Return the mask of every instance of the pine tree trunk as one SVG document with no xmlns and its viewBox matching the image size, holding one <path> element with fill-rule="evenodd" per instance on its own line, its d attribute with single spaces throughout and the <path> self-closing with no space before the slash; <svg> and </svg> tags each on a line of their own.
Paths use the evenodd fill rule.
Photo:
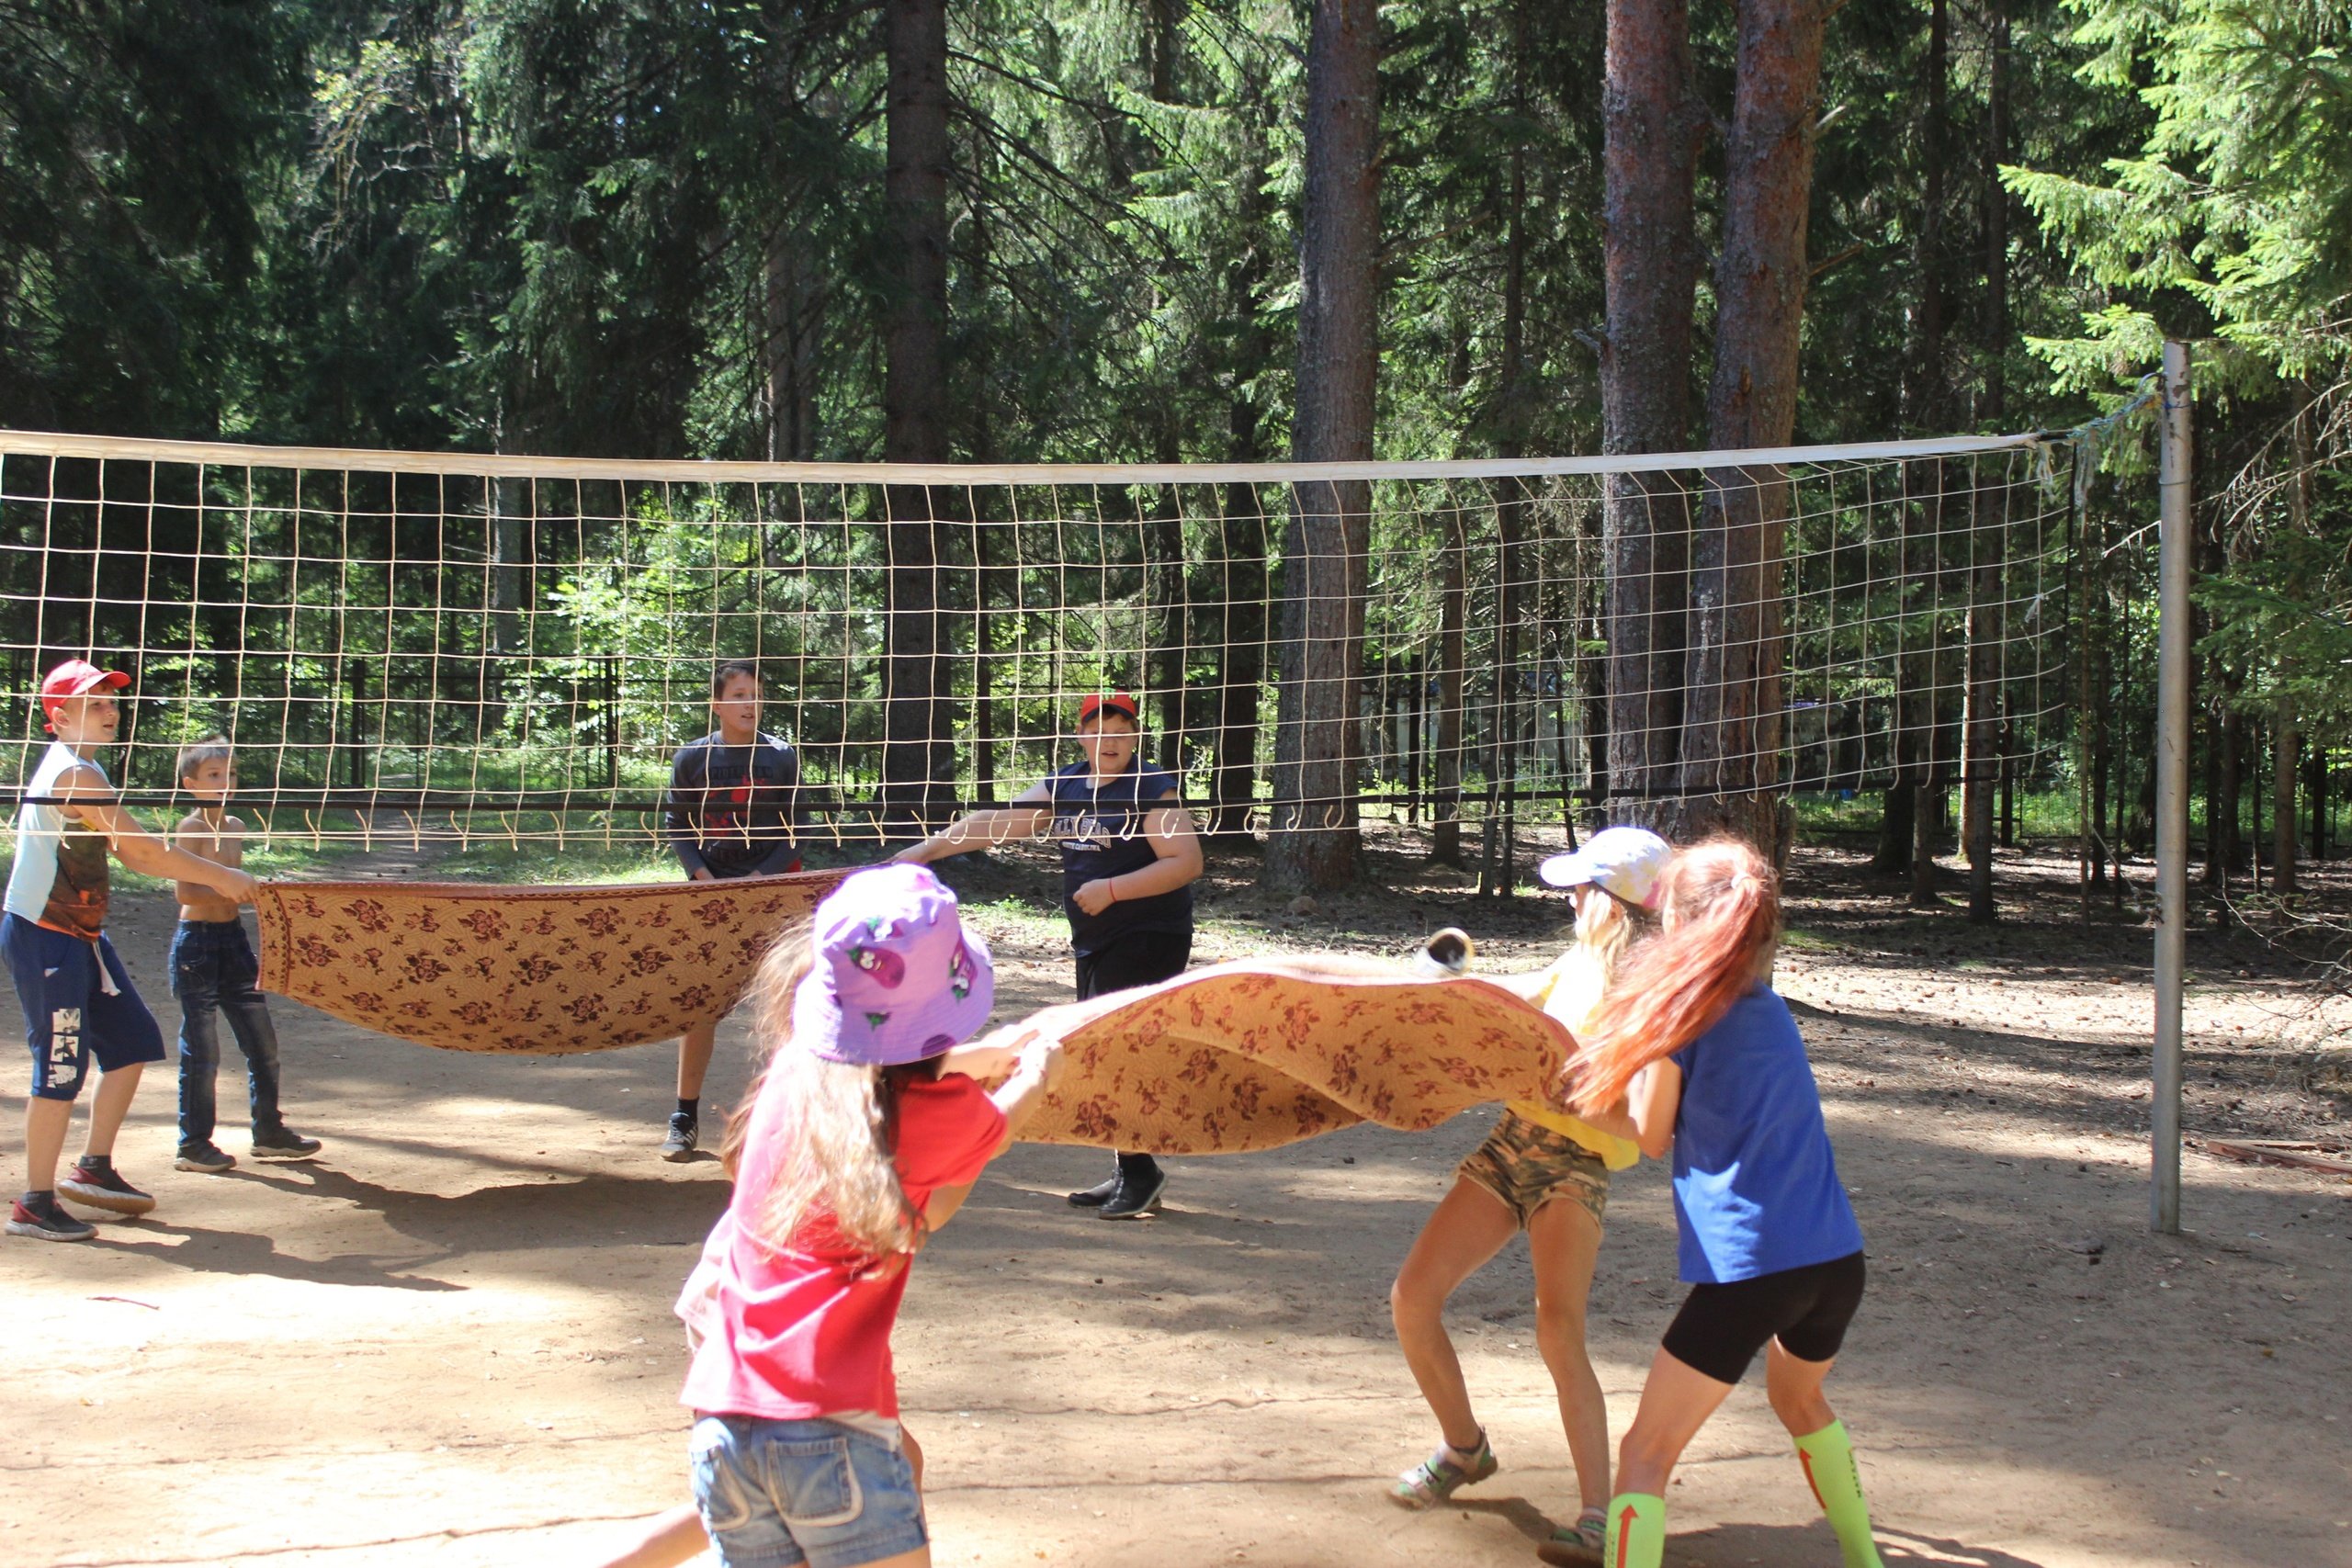
<svg viewBox="0 0 2352 1568">
<path fill-rule="evenodd" d="M 1211 835 L 1227 842 L 1249 839 L 1256 793 L 1261 690 L 1264 673 L 1268 529 L 1255 486 L 1236 483 L 1223 488 L 1218 600 L 1212 611 L 1214 638 L 1220 649 Z M 1235 462 L 1256 461 L 1256 414 L 1244 399 L 1235 400 Z"/>
<path fill-rule="evenodd" d="M 1968 919 L 1973 924 L 1991 924 L 1998 915 L 1993 887 L 1994 816 L 1992 794 L 1998 767 L 1997 691 L 2005 626 L 2002 584 L 2006 549 L 2006 491 L 1984 486 L 1979 470 L 1974 529 L 1971 540 L 1972 579 L 1967 630 L 1967 679 L 1962 745 L 1963 835 L 1970 874 Z M 1987 127 L 1981 170 L 1986 251 L 1985 387 L 1979 417 L 1996 427 L 2006 417 L 2005 356 L 2008 340 L 2007 196 L 1998 175 L 2005 150 L 2009 29 L 2005 0 L 1988 0 L 1992 15 L 1987 96 Z"/>
<path fill-rule="evenodd" d="M 1692 209 L 1696 156 L 1702 124 L 1693 83 L 1686 0 L 1608 0 L 1603 107 L 1606 330 L 1600 365 L 1604 452 L 1614 455 L 1680 450 L 1690 437 L 1689 390 L 1697 254 Z M 1669 474 L 1611 476 L 1605 490 L 1603 521 L 1609 797 L 1600 813 L 1609 821 L 1658 822 L 1676 782 L 1683 684 L 1690 514 L 1683 485 Z"/>
<path fill-rule="evenodd" d="M 1439 552 L 1440 615 L 1438 666 L 1435 674 L 1437 715 L 1434 750 L 1434 797 L 1431 859 L 1438 863 L 1459 867 L 1463 863 L 1461 834 L 1466 604 L 1466 530 L 1461 507 L 1448 507 L 1445 512 L 1446 536 Z"/>
<path fill-rule="evenodd" d="M 2296 796 L 2299 739 L 2293 705 L 2283 696 L 2278 700 L 2274 719 L 2274 743 L 2272 826 L 2273 832 L 2271 891 L 2279 896 L 2290 895 L 2298 891 L 2298 813 Z"/>
<path fill-rule="evenodd" d="M 1936 857 L 1945 806 L 1945 787 L 1935 775 L 1932 752 L 1927 774 L 1915 795 L 1914 827 L 1915 833 L 1909 902 L 1913 908 L 1933 908 L 1940 903 L 1936 892 Z"/>
<path fill-rule="evenodd" d="M 1375 0 L 1315 0 L 1308 52 L 1295 457 L 1308 462 L 1367 459 L 1372 456 L 1376 382 L 1379 13 Z M 1265 860 L 1265 883 L 1279 890 L 1336 888 L 1353 878 L 1358 854 L 1356 778 L 1361 729 L 1358 710 L 1368 563 L 1370 486 L 1361 481 L 1315 480 L 1294 485 L 1285 545 L 1273 830 Z"/>
<path fill-rule="evenodd" d="M 1742 0 L 1737 9 L 1737 83 L 1727 147 L 1724 242 L 1718 264 L 1715 365 L 1709 401 L 1709 444 L 1717 450 L 1786 445 L 1793 432 L 1803 305 L 1809 271 L 1806 237 L 1825 15 L 1823 0 Z M 1691 539 L 1686 706 L 1682 733 L 1683 831 L 1689 836 L 1722 830 L 1747 837 L 1776 862 L 1785 858 L 1787 810 L 1779 797 L 1785 647 L 1782 567 L 1790 491 L 1784 468 L 1754 465 L 1708 470 L 1702 520 Z"/>
<path fill-rule="evenodd" d="M 763 276 L 764 310 L 763 390 L 767 414 L 766 454 L 770 461 L 808 461 L 814 457 L 817 352 L 821 329 L 822 296 L 808 277 L 795 233 L 780 232 L 769 241 Z"/>
<path fill-rule="evenodd" d="M 1181 489 L 1172 485 L 1159 488 L 1145 527 L 1147 627 L 1150 644 L 1147 658 L 1148 696 L 1144 699 L 1156 713 L 1156 765 L 1181 779 L 1184 766 L 1181 755 L 1188 642 L 1192 615 L 1182 532 Z M 1177 462 L 1172 437 L 1159 457 L 1164 462 Z"/>
<path fill-rule="evenodd" d="M 1913 434 L 1939 434 L 1949 405 L 1945 374 L 1945 305 L 1941 268 L 1949 61 L 1948 0 L 1930 0 L 1925 79 L 1926 106 L 1921 127 L 1922 199 L 1913 269 L 1920 288 L 1905 411 Z M 1928 689 L 1928 661 L 1915 651 L 1898 659 L 1893 705 L 1894 738 L 1892 781 L 1884 794 L 1881 834 L 1871 868 L 1893 875 L 1913 868 L 1917 803 L 1924 772 L 1922 724 L 1932 724 L 1933 695 Z M 1923 514 L 1919 504 L 1904 507 L 1903 561 L 1897 582 L 1907 582 L 1914 553 L 1913 536 Z M 1941 463 L 1905 464 L 1906 486 L 1917 477 L 1932 478 L 1939 507 L 1943 485 Z"/>
<path fill-rule="evenodd" d="M 946 310 L 948 108 L 944 0 L 886 0 L 887 82 L 885 205 L 898 275 L 888 303 L 885 336 L 885 457 L 895 463 L 937 463 L 946 458 L 944 344 Z M 941 507 L 931 487 L 898 485 L 886 488 L 888 550 L 883 803 L 888 821 L 926 830 L 940 820 L 952 792 L 950 748 L 946 742 L 938 577 Z"/>
<path fill-rule="evenodd" d="M 1213 611 L 1214 636 L 1220 649 L 1211 836 L 1229 843 L 1250 839 L 1257 791 L 1261 708 L 1268 626 L 1268 567 L 1272 541 L 1261 491 L 1255 485 L 1229 484 L 1220 490 L 1219 600 Z M 1225 292 L 1231 319 L 1239 324 L 1227 380 L 1228 460 L 1247 464 L 1261 460 L 1261 413 L 1250 390 L 1273 364 L 1273 343 L 1259 311 L 1272 276 L 1268 250 L 1263 241 L 1268 217 L 1261 180 L 1250 180 L 1241 197 L 1240 220 L 1253 240 L 1229 271 Z M 1263 149 L 1253 141 L 1250 168 L 1264 166 Z"/>
<path fill-rule="evenodd" d="M 2304 747 L 2302 782 L 2309 816 L 2309 857 L 2313 863 L 2324 862 L 2328 854 L 2328 759 L 2325 748 L 2307 741 Z"/>
<path fill-rule="evenodd" d="M 2228 705 L 2234 694 L 2234 680 L 2225 675 L 2222 697 L 2223 707 L 2218 717 L 2215 737 L 2220 754 L 2219 783 L 2213 805 L 2209 809 L 2208 830 L 2211 852 L 2209 855 L 2208 880 L 2215 887 L 2226 889 L 2230 877 L 2243 865 L 2245 858 L 2242 821 L 2245 776 L 2245 718 Z"/>
</svg>

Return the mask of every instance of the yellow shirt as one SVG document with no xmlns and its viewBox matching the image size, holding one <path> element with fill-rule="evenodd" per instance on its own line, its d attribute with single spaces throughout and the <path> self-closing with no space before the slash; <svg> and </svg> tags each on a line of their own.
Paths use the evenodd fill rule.
<svg viewBox="0 0 2352 1568">
<path fill-rule="evenodd" d="M 1635 1143 L 1602 1131 L 1555 1105 L 1536 1100 L 1510 1101 L 1506 1109 L 1551 1131 L 1569 1138 L 1599 1156 L 1610 1171 L 1626 1170 L 1637 1163 L 1641 1153 Z M 1580 975 L 1571 975 L 1568 954 L 1565 953 L 1544 972 L 1542 982 L 1532 998 L 1545 1013 L 1565 1024 L 1572 1033 L 1584 1030 L 1600 999 L 1597 987 Z"/>
</svg>

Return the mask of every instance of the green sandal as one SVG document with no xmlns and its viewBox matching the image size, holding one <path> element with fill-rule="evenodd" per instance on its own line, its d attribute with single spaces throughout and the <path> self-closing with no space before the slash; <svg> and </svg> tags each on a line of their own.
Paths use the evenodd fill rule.
<svg viewBox="0 0 2352 1568">
<path fill-rule="evenodd" d="M 1538 1556 L 1544 1562 L 1567 1568 L 1583 1568 L 1602 1562 L 1607 1544 L 1606 1511 L 1587 1508 L 1573 1524 L 1555 1530 L 1551 1536 L 1538 1546 Z"/>
<path fill-rule="evenodd" d="M 1422 1510 L 1443 1504 L 1458 1488 L 1490 1477 L 1500 1468 L 1484 1432 L 1467 1467 L 1452 1459 L 1450 1449 L 1442 1445 L 1419 1465 L 1402 1474 L 1389 1489 L 1390 1498 L 1407 1509 Z"/>
</svg>

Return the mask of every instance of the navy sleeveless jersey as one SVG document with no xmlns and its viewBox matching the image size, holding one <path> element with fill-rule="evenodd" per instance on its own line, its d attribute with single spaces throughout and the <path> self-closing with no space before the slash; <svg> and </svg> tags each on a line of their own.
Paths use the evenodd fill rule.
<svg viewBox="0 0 2352 1568">
<path fill-rule="evenodd" d="M 1193 895 L 1190 886 L 1148 897 L 1117 900 L 1094 916 L 1089 916 L 1075 903 L 1074 893 L 1086 883 L 1147 868 L 1159 858 L 1146 831 L 1149 815 L 1180 789 L 1174 775 L 1133 763 L 1121 774 L 1095 785 L 1083 761 L 1060 770 L 1050 778 L 1054 812 L 1052 832 L 1061 853 L 1065 907 L 1076 953 L 1092 954 L 1122 937 L 1137 932 L 1192 932 Z"/>
</svg>

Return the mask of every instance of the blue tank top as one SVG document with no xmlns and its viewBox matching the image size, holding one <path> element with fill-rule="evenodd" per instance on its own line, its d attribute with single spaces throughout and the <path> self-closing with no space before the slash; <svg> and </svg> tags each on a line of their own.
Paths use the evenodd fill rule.
<svg viewBox="0 0 2352 1568">
<path fill-rule="evenodd" d="M 1683 1073 L 1672 1160 L 1681 1280 L 1693 1283 L 1727 1283 L 1841 1258 L 1863 1249 L 1863 1237 L 1837 1170 L 1815 1084 L 1799 1032 L 1784 1000 L 1760 985 L 1736 1003 L 1717 1023 L 1671 1057 Z"/>
<path fill-rule="evenodd" d="M 1092 955 L 1121 937 L 1140 932 L 1190 933 L 1193 929 L 1193 892 L 1189 885 L 1168 893 L 1111 903 L 1100 915 L 1087 916 L 1075 901 L 1074 893 L 1086 883 L 1149 867 L 1159 858 L 1146 829 L 1150 812 L 1176 802 L 1162 798 L 1180 792 L 1177 779 L 1169 773 L 1143 767 L 1138 761 L 1119 775 L 1095 785 L 1082 761 L 1062 769 L 1050 778 L 1054 813 L 1051 831 L 1061 854 L 1065 908 L 1077 954 Z"/>
</svg>

